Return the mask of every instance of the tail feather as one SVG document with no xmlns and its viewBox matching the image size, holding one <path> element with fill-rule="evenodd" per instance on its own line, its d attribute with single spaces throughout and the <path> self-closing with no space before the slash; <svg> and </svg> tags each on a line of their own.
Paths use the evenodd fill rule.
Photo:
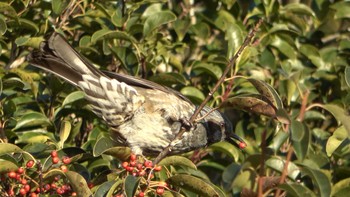
<svg viewBox="0 0 350 197">
<path fill-rule="evenodd" d="M 41 43 L 40 50 L 35 51 L 28 55 L 28 61 L 34 65 L 47 71 L 52 73 L 77 86 L 79 81 L 82 81 L 82 75 L 89 75 L 94 76 L 98 78 L 106 75 L 97 69 L 90 63 L 86 59 L 79 55 L 79 53 L 69 45 L 65 39 L 58 33 L 54 32 L 47 41 Z"/>
</svg>

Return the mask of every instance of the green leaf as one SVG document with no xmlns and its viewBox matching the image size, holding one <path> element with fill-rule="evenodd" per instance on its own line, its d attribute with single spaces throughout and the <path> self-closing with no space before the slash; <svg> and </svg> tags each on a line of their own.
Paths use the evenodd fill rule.
<svg viewBox="0 0 350 197">
<path fill-rule="evenodd" d="M 233 159 L 237 162 L 239 158 L 239 149 L 233 145 L 227 142 L 223 141 L 224 142 L 220 142 L 210 145 L 209 148 L 210 149 L 214 151 L 216 151 L 224 153 Z"/>
<path fill-rule="evenodd" d="M 204 39 L 208 39 L 208 38 L 210 35 L 210 28 L 208 24 L 203 22 L 195 24 L 190 27 L 191 32 L 192 32 L 198 36 L 199 38 Z"/>
<path fill-rule="evenodd" d="M 9 17 L 15 20 L 17 24 L 18 22 L 19 24 L 19 20 L 18 15 L 14 8 L 10 5 L 6 3 L 0 2 L 0 13 L 4 14 L 4 15 Z"/>
<path fill-rule="evenodd" d="M 169 23 L 176 20 L 177 16 L 170 11 L 162 11 L 154 13 L 148 17 L 147 18 L 144 23 L 143 35 L 146 37 L 155 29 L 161 26 L 161 25 Z"/>
<path fill-rule="evenodd" d="M 265 163 L 268 167 L 282 173 L 285 167 L 285 163 L 286 161 L 280 158 L 275 157 L 271 157 L 273 158 L 268 159 Z M 288 174 L 287 174 L 289 178 L 293 179 L 291 180 L 296 180 L 300 173 L 299 167 L 294 164 L 295 163 L 289 162 L 288 168 L 287 170 Z"/>
<path fill-rule="evenodd" d="M 321 197 L 329 197 L 331 192 L 331 185 L 330 181 L 326 175 L 320 170 L 313 169 L 306 167 L 305 166 L 302 170 L 302 171 L 304 174 L 309 176 L 313 181 L 314 185 L 318 188 L 319 192 L 318 196 L 319 195 Z"/>
<path fill-rule="evenodd" d="M 193 67 L 194 72 L 195 71 L 200 71 L 205 73 L 203 74 L 208 74 L 212 76 L 216 79 L 219 79 L 222 75 L 222 71 L 220 67 L 213 64 L 206 63 L 202 62 L 196 62 Z"/>
<path fill-rule="evenodd" d="M 160 73 L 158 74 L 153 76 L 148 79 L 159 84 L 169 86 L 176 84 L 176 85 L 179 84 L 185 85 L 186 83 L 184 76 L 180 74 L 176 73 Z"/>
<path fill-rule="evenodd" d="M 338 121 L 343 124 L 348 133 L 349 137 L 350 135 L 350 123 L 349 118 L 350 120 L 350 115 L 342 108 L 336 105 L 332 104 L 328 104 L 324 105 L 316 105 L 323 108 L 330 112 L 337 120 Z"/>
<path fill-rule="evenodd" d="M 66 140 L 67 140 L 70 134 L 71 130 L 71 123 L 68 121 L 62 121 L 61 123 L 59 137 L 60 135 L 59 148 L 60 149 L 62 149 Z"/>
<path fill-rule="evenodd" d="M 330 6 L 330 7 L 336 11 L 334 17 L 336 18 L 334 19 L 350 18 L 350 14 L 349 11 L 350 7 L 350 3 L 346 1 L 340 1 L 336 3 Z"/>
<path fill-rule="evenodd" d="M 316 197 L 316 194 L 315 194 L 309 189 L 305 186 L 297 183 L 287 183 L 289 184 L 285 184 L 279 185 L 279 187 L 287 192 L 287 196 L 298 197 L 302 196 L 305 197 Z"/>
<path fill-rule="evenodd" d="M 16 125 L 14 129 L 13 129 L 14 131 L 20 129 L 22 129 L 28 127 L 35 127 L 39 126 L 43 127 L 46 126 L 51 125 L 51 123 L 49 119 L 44 115 L 40 113 L 36 112 L 29 112 L 24 115 L 18 120 Z"/>
<path fill-rule="evenodd" d="M 187 32 L 191 25 L 190 20 L 176 20 L 173 24 L 174 29 L 178 37 L 178 41 L 182 41 Z"/>
<path fill-rule="evenodd" d="M 232 6 L 236 3 L 236 0 L 220 0 L 221 2 L 227 5 L 227 9 L 230 10 Z"/>
<path fill-rule="evenodd" d="M 110 138 L 102 136 L 102 137 L 98 139 L 94 146 L 93 151 L 94 158 L 95 157 L 99 156 L 109 149 L 114 147 L 114 143 Z"/>
<path fill-rule="evenodd" d="M 348 134 L 344 126 L 341 126 L 334 131 L 332 136 L 328 138 L 327 142 L 326 147 L 327 156 L 331 157 L 333 153 L 342 143 L 342 142 L 348 138 Z"/>
<path fill-rule="evenodd" d="M 245 34 L 244 35 L 244 31 L 239 25 L 235 24 L 230 24 L 227 29 L 225 36 L 225 38 L 228 42 L 227 43 L 228 45 L 227 58 L 229 58 L 233 57 L 236 52 L 239 48 L 243 42 Z"/>
<path fill-rule="evenodd" d="M 22 149 L 17 146 L 13 144 L 5 143 L 0 143 L 0 155 L 11 153 L 22 152 Z"/>
<path fill-rule="evenodd" d="M 3 35 L 6 33 L 7 29 L 7 25 L 5 21 L 1 16 L 0 18 L 0 34 Z"/>
<path fill-rule="evenodd" d="M 199 102 L 201 102 L 205 99 L 205 95 L 198 89 L 195 87 L 191 86 L 187 86 L 183 88 L 182 88 L 180 92 L 188 98 L 189 98 L 195 102 L 201 103 Z"/>
<path fill-rule="evenodd" d="M 291 132 L 290 130 L 291 135 L 291 139 L 293 143 L 293 148 L 294 146 L 295 153 L 298 158 L 298 159 L 303 160 L 306 156 L 307 153 L 309 149 L 311 138 L 311 134 L 309 131 L 308 127 L 302 123 L 298 121 L 293 120 L 291 123 L 291 128 L 290 126 Z"/>
<path fill-rule="evenodd" d="M 178 166 L 185 166 L 193 169 L 197 169 L 196 165 L 190 160 L 184 157 L 180 156 L 169 156 L 160 161 L 158 165 L 164 166 L 163 165 L 169 166 L 167 165 Z"/>
<path fill-rule="evenodd" d="M 289 43 L 282 39 L 276 36 L 274 36 L 274 38 L 271 44 L 271 45 L 275 47 L 282 53 L 290 59 L 296 59 L 296 52 L 295 48 L 292 47 Z"/>
<path fill-rule="evenodd" d="M 338 182 L 332 187 L 332 191 L 331 196 L 334 197 L 345 197 L 349 195 L 350 189 L 350 178 L 346 178 Z"/>
<path fill-rule="evenodd" d="M 66 8 L 69 3 L 69 1 L 67 0 L 52 0 L 52 8 L 53 12 L 57 15 L 60 15 L 65 8 Z"/>
<path fill-rule="evenodd" d="M 91 40 L 92 43 L 95 43 L 100 40 L 105 39 L 117 39 L 129 41 L 132 43 L 137 43 L 137 41 L 130 35 L 125 32 L 123 32 L 112 30 L 107 29 L 104 29 L 97 31 L 92 35 Z"/>
<path fill-rule="evenodd" d="M 84 99 L 84 94 L 85 96 L 84 92 L 80 91 L 77 91 L 70 93 L 64 100 L 62 104 L 62 107 L 73 103 L 79 100 Z"/>
<path fill-rule="evenodd" d="M 18 168 L 17 164 L 7 160 L 1 159 L 0 160 L 0 173 L 3 174 L 4 174 L 10 171 L 14 171 L 18 169 Z"/>
<path fill-rule="evenodd" d="M 170 184 L 183 188 L 193 192 L 200 196 L 207 197 L 217 196 L 221 196 L 214 188 L 212 185 L 206 182 L 199 178 L 190 175 L 182 174 L 178 174 L 171 177 L 166 181 L 170 183 Z"/>
<path fill-rule="evenodd" d="M 94 194 L 96 195 L 94 196 L 106 196 L 107 192 L 108 194 L 109 192 L 113 186 L 113 185 L 117 183 L 119 181 L 111 180 L 113 181 L 108 181 L 101 184 L 98 188 Z"/>
<path fill-rule="evenodd" d="M 288 4 L 284 7 L 283 7 L 281 11 L 293 12 L 291 13 L 295 14 L 299 14 L 308 15 L 313 17 L 317 16 L 316 15 L 311 8 L 304 4 L 300 3 L 292 3 Z"/>
<path fill-rule="evenodd" d="M 119 146 L 115 146 L 115 142 L 111 139 L 108 137 L 104 137 L 99 138 L 95 144 L 93 150 L 93 155 L 96 157 L 102 155 L 100 154 L 105 154 L 110 155 L 122 161 L 124 161 L 129 157 L 131 152 L 129 148 L 127 147 Z"/>
<path fill-rule="evenodd" d="M 140 178 L 135 177 L 131 175 L 130 175 L 125 178 L 124 189 L 127 197 L 133 197 L 135 195 L 140 179 Z"/>
<path fill-rule="evenodd" d="M 77 173 L 72 171 L 69 171 L 65 173 L 65 174 L 73 188 L 73 189 L 77 194 L 79 196 L 84 197 L 88 197 L 92 196 L 92 194 L 87 184 L 85 179 L 81 175 Z"/>
<path fill-rule="evenodd" d="M 283 104 L 281 99 L 280 97 L 274 88 L 269 84 L 261 80 L 253 79 L 254 78 L 249 78 L 248 81 L 256 88 L 258 92 L 268 99 L 277 109 L 283 108 Z"/>
<path fill-rule="evenodd" d="M 347 66 L 345 69 L 345 79 L 346 83 L 348 86 L 349 88 L 350 86 L 350 66 Z"/>
</svg>

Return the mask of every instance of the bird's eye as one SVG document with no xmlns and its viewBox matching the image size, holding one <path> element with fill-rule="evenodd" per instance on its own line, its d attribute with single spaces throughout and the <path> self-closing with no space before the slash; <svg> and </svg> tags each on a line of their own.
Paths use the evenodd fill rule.
<svg viewBox="0 0 350 197">
<path fill-rule="evenodd" d="M 220 128 L 223 129 L 225 128 L 225 123 L 223 122 L 220 123 Z"/>
</svg>

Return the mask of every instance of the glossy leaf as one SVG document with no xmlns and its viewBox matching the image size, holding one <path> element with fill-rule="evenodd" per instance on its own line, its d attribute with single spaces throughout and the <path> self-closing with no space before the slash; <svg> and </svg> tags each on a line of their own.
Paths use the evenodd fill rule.
<svg viewBox="0 0 350 197">
<path fill-rule="evenodd" d="M 84 99 L 84 93 L 81 91 L 78 91 L 70 93 L 67 97 L 66 96 L 62 104 L 62 106 L 65 106 L 73 103 L 82 99 Z"/>
<path fill-rule="evenodd" d="M 288 195 L 295 197 L 303 196 L 304 197 L 316 197 L 316 194 L 314 193 L 308 188 L 307 187 L 300 184 L 294 183 L 290 183 L 292 184 L 283 184 L 278 187 L 286 191 Z"/>
<path fill-rule="evenodd" d="M 249 78 L 248 81 L 256 88 L 258 92 L 269 100 L 277 109 L 282 108 L 283 108 L 283 105 L 280 97 L 276 91 L 272 86 L 267 83 L 263 81 L 251 78 Z"/>
<path fill-rule="evenodd" d="M 133 176 L 130 176 L 130 175 L 126 177 L 125 180 L 124 186 L 126 195 L 128 197 L 133 197 L 135 195 L 139 181 L 140 179 Z"/>
<path fill-rule="evenodd" d="M 307 126 L 302 123 L 298 121 L 292 121 L 291 126 L 291 137 L 293 144 L 293 145 L 295 152 L 296 156 L 297 154 L 298 159 L 302 160 L 305 158 L 308 151 L 311 138 L 311 135 Z"/>
<path fill-rule="evenodd" d="M 344 127 L 347 131 L 350 136 L 350 120 L 349 122 L 350 115 L 346 113 L 344 109 L 336 105 L 332 104 L 327 104 L 325 105 L 318 105 L 321 107 L 325 109 L 331 113 L 337 120 L 338 121 L 344 125 Z"/>
<path fill-rule="evenodd" d="M 72 127 L 70 122 L 68 121 L 62 121 L 61 124 L 60 129 L 60 133 L 59 133 L 60 135 L 59 148 L 62 149 L 66 140 L 67 140 L 71 132 L 71 127 Z"/>
<path fill-rule="evenodd" d="M 85 179 L 79 174 L 75 172 L 71 171 L 69 171 L 65 173 L 65 174 L 72 186 L 74 191 L 79 195 L 77 196 L 88 197 L 92 195 L 92 194 L 87 184 Z"/>
<path fill-rule="evenodd" d="M 170 11 L 162 11 L 154 13 L 148 17 L 147 18 L 144 24 L 143 33 L 144 36 L 146 37 L 155 29 L 164 24 L 166 24 L 176 20 L 176 15 L 174 14 Z"/>
<path fill-rule="evenodd" d="M 175 175 L 169 178 L 167 181 L 168 182 L 174 185 L 179 186 L 186 189 L 191 191 L 199 195 L 204 197 L 221 196 L 213 187 L 213 186 L 204 181 L 203 180 L 193 176 L 184 174 L 177 174 L 179 175 Z"/>
<path fill-rule="evenodd" d="M 342 142 L 348 138 L 348 134 L 344 127 L 345 126 L 340 126 L 342 127 L 337 128 L 334 132 L 332 136 L 328 138 L 326 148 L 327 156 L 329 156 L 330 157 L 333 153 L 342 143 Z"/>
<path fill-rule="evenodd" d="M 268 159 L 265 164 L 269 167 L 280 172 L 282 172 L 284 169 L 285 165 L 285 161 L 279 158 L 274 157 L 269 159 Z M 300 171 L 298 167 L 293 163 L 290 162 L 288 166 L 288 177 L 294 180 L 300 175 Z"/>
<path fill-rule="evenodd" d="M 190 160 L 184 157 L 178 156 L 170 156 L 165 158 L 159 162 L 159 165 L 164 165 L 169 166 L 167 165 L 178 166 L 185 166 L 193 169 L 197 169 L 196 165 Z"/>
<path fill-rule="evenodd" d="M 302 171 L 303 173 L 304 174 L 310 177 L 313 181 L 314 185 L 318 188 L 319 192 L 319 196 L 324 197 L 330 196 L 331 190 L 331 186 L 330 181 L 326 175 L 322 171 L 305 167 Z"/>
<path fill-rule="evenodd" d="M 40 113 L 36 112 L 31 112 L 22 116 L 18 121 L 15 128 L 12 130 L 16 130 L 28 127 L 45 126 L 51 125 L 51 123 L 48 118 L 44 115 Z"/>
</svg>

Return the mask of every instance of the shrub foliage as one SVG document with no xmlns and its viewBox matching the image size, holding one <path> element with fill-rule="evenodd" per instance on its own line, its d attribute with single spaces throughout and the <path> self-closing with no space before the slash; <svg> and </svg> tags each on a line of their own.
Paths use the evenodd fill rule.
<svg viewBox="0 0 350 197">
<path fill-rule="evenodd" d="M 252 0 L 210 0 L 206 1 L 146 0 L 115 1 L 67 0 L 5 0 L 0 3 L 0 155 L 0 192 L 9 196 L 23 195 L 102 196 L 157 196 L 282 196 L 348 196 L 350 180 L 349 155 L 350 111 L 350 36 L 349 31 L 350 3 L 346 1 L 311 0 L 299 1 Z M 251 44 L 241 54 L 224 82 L 207 105 L 221 106 L 235 126 L 234 131 L 249 144 L 243 151 L 226 142 L 220 142 L 205 149 L 182 155 L 164 158 L 153 170 L 154 165 L 134 159 L 126 147 L 113 147 L 105 123 L 93 114 L 82 93 L 70 85 L 28 64 L 25 58 L 29 51 L 38 48 L 45 35 L 55 30 L 64 34 L 71 44 L 90 61 L 102 69 L 139 76 L 176 89 L 199 105 L 208 94 L 222 74 L 229 61 L 259 20 L 263 21 Z"/>
</svg>

